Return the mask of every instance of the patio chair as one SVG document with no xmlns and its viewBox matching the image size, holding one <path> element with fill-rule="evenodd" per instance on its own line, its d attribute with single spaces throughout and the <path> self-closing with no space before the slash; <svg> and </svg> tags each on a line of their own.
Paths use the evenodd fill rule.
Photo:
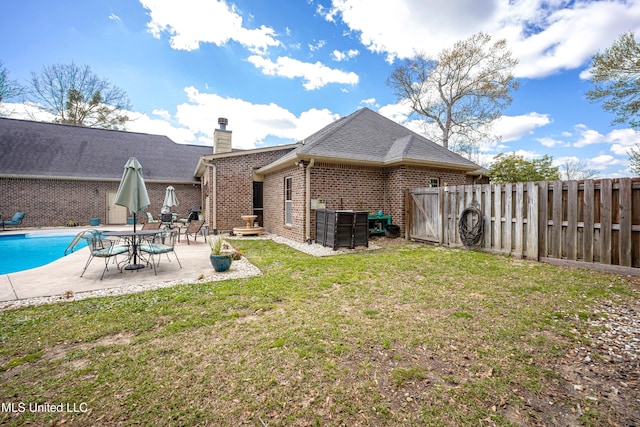
<svg viewBox="0 0 640 427">
<path fill-rule="evenodd" d="M 13 215 L 13 216 L 11 220 L 5 221 L 1 221 L 2 223 L 2 227 L 3 231 L 5 230 L 5 226 L 15 226 L 20 225 L 26 213 L 22 212 L 18 212 Z"/>
<path fill-rule="evenodd" d="M 143 224 L 142 230 L 157 230 L 161 228 L 162 223 L 158 221 L 154 221 L 156 222 L 148 222 Z"/>
<path fill-rule="evenodd" d="M 159 265 L 162 254 L 166 254 L 168 260 L 171 261 L 169 257 L 169 253 L 173 253 L 181 269 L 182 267 L 180 261 L 174 249 L 178 232 L 168 230 L 156 235 L 154 242 L 145 242 L 140 246 L 140 250 L 150 255 L 155 274 L 157 275 L 157 266 Z"/>
<path fill-rule="evenodd" d="M 201 206 L 197 205 L 193 206 L 187 215 L 187 218 L 181 218 L 176 221 L 182 224 L 185 225 L 189 223 L 193 220 L 197 220 L 199 214 L 201 210 Z"/>
<path fill-rule="evenodd" d="M 91 261 L 95 258 L 103 258 L 105 261 L 105 267 L 100 278 L 101 281 L 105 273 L 108 269 L 108 264 L 111 257 L 116 262 L 117 256 L 129 252 L 129 245 L 123 244 L 117 244 L 111 240 L 105 239 L 99 231 L 86 233 L 83 237 L 85 239 L 90 250 L 90 255 L 80 276 L 82 278 Z"/>
<path fill-rule="evenodd" d="M 147 223 L 154 223 L 159 222 L 158 220 L 154 219 L 153 215 L 149 212 L 146 212 L 147 219 Z"/>
<path fill-rule="evenodd" d="M 204 221 L 196 220 L 192 220 L 188 225 L 184 233 L 186 236 L 188 245 L 190 244 L 189 237 L 189 235 L 193 235 L 194 241 L 194 243 L 197 239 L 198 232 L 199 233 L 200 233 L 204 223 Z M 206 242 L 206 238 L 205 236 L 205 240 Z"/>
</svg>

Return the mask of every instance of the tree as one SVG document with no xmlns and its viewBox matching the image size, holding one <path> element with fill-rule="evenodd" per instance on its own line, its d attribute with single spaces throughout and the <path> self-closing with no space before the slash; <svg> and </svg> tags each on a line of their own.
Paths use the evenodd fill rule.
<svg viewBox="0 0 640 427">
<path fill-rule="evenodd" d="M 37 103 L 44 110 L 56 116 L 55 122 L 64 124 L 111 129 L 122 129 L 129 119 L 125 112 L 131 109 L 130 103 L 126 94 L 122 89 L 95 75 L 87 65 L 79 66 L 72 62 L 70 65 L 59 64 L 45 67 L 40 74 L 33 73 L 30 83 L 32 100 Z"/>
<path fill-rule="evenodd" d="M 561 179 L 558 167 L 551 166 L 553 160 L 551 156 L 546 155 L 541 158 L 528 161 L 521 155 L 500 153 L 494 159 L 494 163 L 490 166 L 488 174 L 492 182 L 499 183 L 506 183 L 555 180 Z"/>
<path fill-rule="evenodd" d="M 630 149 L 628 153 L 629 155 L 630 167 L 630 171 L 636 175 L 640 177 L 640 144 L 635 144 L 635 147 Z"/>
<path fill-rule="evenodd" d="M 502 110 L 512 102 L 510 91 L 519 87 L 511 72 L 518 62 L 511 54 L 504 39 L 491 44 L 491 37 L 483 33 L 478 33 L 463 41 L 456 42 L 452 49 L 444 49 L 435 59 L 419 54 L 405 61 L 394 70 L 387 80 L 387 85 L 393 89 L 398 99 L 406 100 L 410 103 L 413 113 L 424 118 L 427 124 L 437 125 L 435 132 L 429 132 L 432 139 L 439 142 L 446 148 L 452 147 L 463 153 L 471 153 L 481 140 L 492 138 L 490 124 L 502 115 Z"/>
<path fill-rule="evenodd" d="M 592 178 L 597 175 L 597 171 L 589 168 L 586 162 L 581 160 L 569 159 L 564 162 L 561 166 L 563 175 L 565 179 L 570 180 L 583 180 Z"/>
<path fill-rule="evenodd" d="M 640 127 L 638 116 L 640 108 L 640 45 L 635 39 L 633 31 L 621 34 L 611 47 L 600 53 L 595 54 L 592 59 L 592 81 L 596 87 L 587 92 L 587 98 L 593 102 L 602 102 L 603 109 L 616 115 L 613 124 L 627 123 L 634 128 Z"/>
<path fill-rule="evenodd" d="M 0 61 L 0 104 L 8 101 L 14 99 L 20 98 L 23 94 L 24 90 L 23 86 L 19 84 L 16 80 L 11 80 L 9 77 L 9 72 L 4 65 L 2 61 Z M 8 113 L 4 111 L 1 105 L 0 106 L 0 117 L 7 115 Z"/>
</svg>

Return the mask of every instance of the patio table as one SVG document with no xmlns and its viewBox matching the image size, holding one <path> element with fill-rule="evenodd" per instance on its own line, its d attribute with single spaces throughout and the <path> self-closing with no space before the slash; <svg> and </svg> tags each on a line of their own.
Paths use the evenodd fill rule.
<svg viewBox="0 0 640 427">
<path fill-rule="evenodd" d="M 142 238 L 155 235 L 163 232 L 165 230 L 144 230 L 130 231 L 127 230 L 123 231 L 108 231 L 101 233 L 105 236 L 118 237 L 125 239 L 129 245 L 130 250 L 127 262 L 129 264 L 123 269 L 128 270 L 136 270 L 144 268 L 145 264 L 138 263 L 138 258 L 143 258 L 140 254 L 139 248 Z M 131 261 L 133 258 L 133 264 Z"/>
</svg>

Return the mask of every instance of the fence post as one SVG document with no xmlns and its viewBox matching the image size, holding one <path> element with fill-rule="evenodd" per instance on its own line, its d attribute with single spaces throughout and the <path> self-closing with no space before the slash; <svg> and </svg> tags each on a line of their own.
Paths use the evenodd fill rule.
<svg viewBox="0 0 640 427">
<path fill-rule="evenodd" d="M 612 260 L 612 244 L 611 240 L 612 232 L 612 179 L 601 179 L 600 198 L 601 207 L 600 230 L 600 263 L 605 264 L 611 264 Z"/>
<path fill-rule="evenodd" d="M 490 249 L 491 249 L 492 241 L 491 235 L 492 227 L 492 199 L 491 195 L 492 193 L 491 188 L 493 187 L 489 184 L 483 184 L 484 200 L 483 215 L 485 223 L 484 224 L 484 247 Z"/>
<path fill-rule="evenodd" d="M 619 204 L 619 235 L 618 239 L 619 249 L 619 265 L 631 267 L 632 265 L 632 187 L 630 178 L 622 178 L 619 182 L 619 192 L 618 196 Z"/>
<path fill-rule="evenodd" d="M 578 211 L 577 207 L 578 201 L 578 181 L 568 181 L 567 206 L 567 227 L 565 235 L 566 258 L 570 260 L 577 260 L 577 221 Z"/>
<path fill-rule="evenodd" d="M 495 214 L 493 231 L 494 237 L 494 247 L 496 251 L 502 251 L 502 210 L 501 206 L 502 192 L 502 185 L 498 184 L 494 184 L 494 210 Z"/>
<path fill-rule="evenodd" d="M 552 221 L 553 223 L 551 233 L 551 253 L 553 258 L 560 259 L 562 258 L 562 233 L 563 229 L 562 218 L 563 209 L 562 202 L 563 181 L 552 181 L 553 192 Z"/>
<path fill-rule="evenodd" d="M 527 182 L 527 236 L 526 240 L 527 244 L 526 251 L 527 259 L 538 261 L 539 254 L 538 229 L 539 225 L 538 212 L 538 205 L 539 199 L 538 192 L 538 188 L 535 182 Z"/>
<path fill-rule="evenodd" d="M 594 224 L 596 206 L 595 205 L 595 188 L 593 180 L 584 180 L 583 198 L 584 202 L 583 223 L 584 224 L 583 228 L 582 245 L 583 245 L 582 254 L 583 261 L 588 262 L 593 262 Z"/>
</svg>

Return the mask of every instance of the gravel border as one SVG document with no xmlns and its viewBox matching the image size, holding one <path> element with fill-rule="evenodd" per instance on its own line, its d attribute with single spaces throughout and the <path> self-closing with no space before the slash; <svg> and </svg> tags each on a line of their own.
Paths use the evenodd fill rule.
<svg viewBox="0 0 640 427">
<path fill-rule="evenodd" d="M 35 305 L 40 305 L 61 302 L 77 301 L 89 298 L 122 295 L 170 287 L 181 284 L 191 283 L 195 284 L 232 279 L 246 278 L 263 274 L 260 270 L 243 257 L 239 260 L 235 260 L 232 264 L 233 268 L 229 271 L 216 273 L 194 281 L 177 280 L 142 284 L 135 284 L 124 286 L 107 288 L 98 290 L 43 297 L 28 298 L 3 302 L 0 303 L 0 311 Z M 237 237 L 225 235 L 222 237 L 233 247 L 233 240 L 244 240 L 253 239 L 272 240 L 277 243 L 285 244 L 295 249 L 313 256 L 328 256 L 348 253 L 363 249 L 372 250 L 380 247 L 370 244 L 368 248 L 345 249 L 341 248 L 336 250 L 317 244 L 300 243 L 275 235 Z"/>
</svg>

